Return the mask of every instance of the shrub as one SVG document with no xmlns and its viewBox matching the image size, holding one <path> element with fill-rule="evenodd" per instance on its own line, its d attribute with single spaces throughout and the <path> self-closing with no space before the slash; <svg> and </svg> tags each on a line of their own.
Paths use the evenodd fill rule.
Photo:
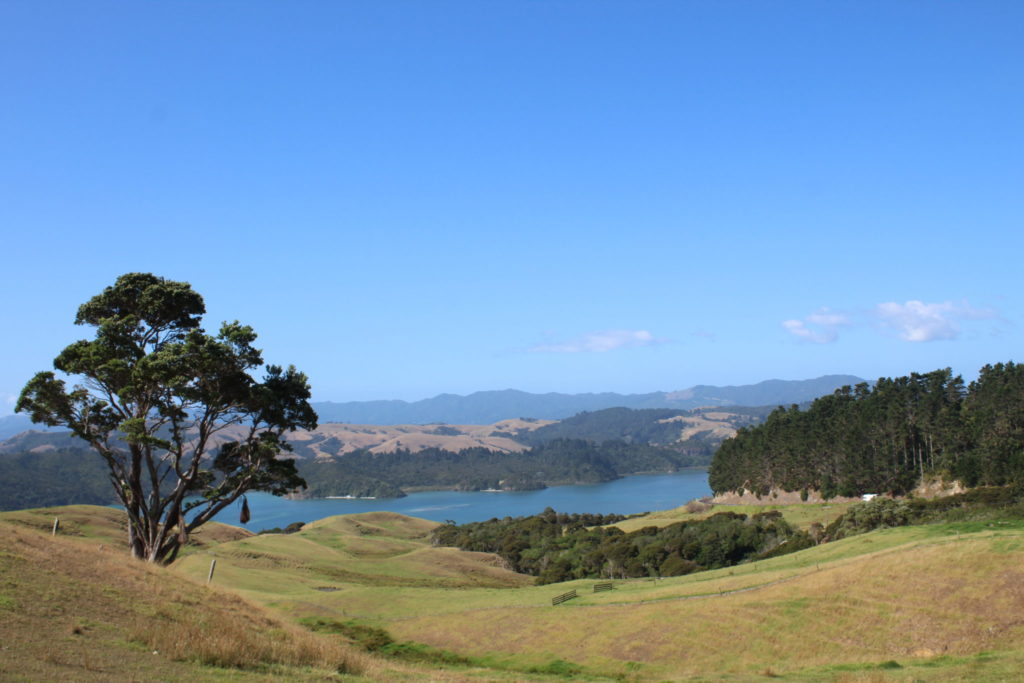
<svg viewBox="0 0 1024 683">
<path fill-rule="evenodd" d="M 683 558 L 677 553 L 670 554 L 658 569 L 661 576 L 679 576 L 689 574 L 697 571 L 701 571 L 703 568 L 695 562 Z"/>
<path fill-rule="evenodd" d="M 684 508 L 687 513 L 696 514 L 705 512 L 713 508 L 712 504 L 707 503 L 697 500 L 692 500 L 685 504 Z"/>
<path fill-rule="evenodd" d="M 887 498 L 877 498 L 873 500 L 853 505 L 829 526 L 826 533 L 829 540 L 835 540 L 880 528 L 907 526 L 910 522 L 912 510 L 909 504 L 905 501 L 899 501 Z"/>
</svg>

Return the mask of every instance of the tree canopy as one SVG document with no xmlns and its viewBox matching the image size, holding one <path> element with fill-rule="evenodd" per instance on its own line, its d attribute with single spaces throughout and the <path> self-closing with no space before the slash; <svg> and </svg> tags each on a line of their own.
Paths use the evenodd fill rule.
<svg viewBox="0 0 1024 683">
<path fill-rule="evenodd" d="M 682 521 L 660 528 L 651 525 L 629 533 L 611 525 L 626 518 L 619 515 L 563 514 L 548 508 L 539 515 L 491 520 L 460 525 L 449 523 L 433 529 L 432 540 L 435 545 L 453 546 L 465 550 L 497 553 L 515 571 L 536 576 L 539 584 L 559 582 L 583 578 L 633 578 L 651 576 L 675 576 L 793 552 L 814 544 L 809 534 L 789 526 L 778 510 L 749 516 L 730 512 L 717 513 L 706 519 Z"/>
<path fill-rule="evenodd" d="M 1024 481 L 1024 366 L 1010 362 L 983 366 L 977 380 L 967 385 L 948 368 L 896 378 L 879 378 L 872 388 L 866 384 L 841 388 L 833 394 L 816 399 L 808 410 L 777 408 L 762 425 L 740 429 L 735 437 L 725 441 L 712 460 L 708 481 L 715 492 L 749 490 L 764 496 L 772 490 L 819 490 L 827 499 L 835 495 L 853 496 L 868 493 L 904 494 L 929 475 L 958 480 L 969 486 L 995 486 Z"/>
<path fill-rule="evenodd" d="M 278 457 L 290 448 L 282 434 L 295 428 L 315 429 L 317 416 L 309 404 L 310 390 L 306 376 L 291 366 L 264 365 L 261 351 L 253 346 L 257 336 L 251 328 L 236 322 L 224 323 L 216 335 L 207 334 L 200 326 L 205 307 L 202 297 L 186 282 L 175 282 L 146 273 L 128 273 L 80 307 L 74 323 L 96 328 L 94 339 L 73 342 L 53 359 L 56 372 L 39 372 L 24 387 L 15 410 L 28 413 L 35 422 L 66 427 L 87 443 L 104 459 L 114 491 L 129 516 L 128 542 L 132 555 L 153 562 L 172 562 L 190 533 L 249 491 L 266 491 L 279 496 L 305 484 L 291 459 Z M 251 373 L 262 367 L 264 376 L 257 380 Z M 76 382 L 69 388 L 64 376 Z"/>
</svg>

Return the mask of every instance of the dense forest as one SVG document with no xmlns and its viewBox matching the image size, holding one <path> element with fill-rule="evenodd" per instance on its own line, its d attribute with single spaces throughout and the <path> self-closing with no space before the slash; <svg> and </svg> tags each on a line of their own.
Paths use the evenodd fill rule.
<svg viewBox="0 0 1024 683">
<path fill-rule="evenodd" d="M 535 576 L 541 584 L 584 578 L 623 578 L 671 576 L 728 566 L 796 551 L 814 544 L 809 534 L 791 527 L 777 511 L 748 516 L 731 512 L 718 513 L 706 519 L 682 522 L 659 528 L 652 526 L 628 533 L 612 526 L 601 526 L 621 521 L 622 516 L 602 515 L 559 514 L 549 508 L 538 516 L 498 519 L 461 525 L 447 524 L 439 527 L 432 533 L 435 545 L 451 546 L 466 550 L 496 553 L 506 561 L 510 569 Z"/>
<path fill-rule="evenodd" d="M 0 511 L 57 505 L 76 504 L 106 505 L 115 503 L 116 499 L 106 464 L 92 451 L 80 448 L 62 448 L 57 450 L 39 453 L 29 452 L 0 453 Z"/>
<path fill-rule="evenodd" d="M 306 494 L 311 496 L 344 495 L 383 497 L 401 495 L 401 488 L 435 487 L 468 490 L 500 489 L 507 490 L 529 490 L 557 484 L 607 482 L 632 473 L 674 470 L 707 464 L 706 458 L 662 447 L 613 441 L 597 444 L 581 439 L 556 439 L 522 452 L 504 453 L 481 448 L 466 449 L 458 452 L 429 448 L 414 452 L 406 450 L 383 454 L 360 450 L 333 459 L 299 463 L 299 472 L 310 484 Z"/>
<path fill-rule="evenodd" d="M 1024 366 L 1011 362 L 985 366 L 969 387 L 948 369 L 891 379 L 882 377 L 872 387 L 863 383 L 815 400 L 806 411 L 795 406 L 774 410 L 763 424 L 741 429 L 734 438 L 725 441 L 713 457 L 708 481 L 716 493 L 748 490 L 763 496 L 773 489 L 789 491 L 819 490 L 824 497 L 859 495 L 865 493 L 905 493 L 930 475 L 959 480 L 968 486 L 1005 484 L 1024 480 Z"/>
<path fill-rule="evenodd" d="M 722 440 L 708 433 L 701 433 L 681 441 L 681 433 L 687 425 L 671 419 L 682 417 L 700 417 L 709 412 L 727 415 L 723 422 L 736 429 L 760 422 L 770 413 L 771 407 L 731 407 L 725 408 L 695 409 L 691 410 L 611 408 L 592 412 L 583 412 L 555 423 L 529 431 L 525 431 L 509 436 L 526 445 L 539 445 L 555 439 L 585 439 L 593 442 L 616 441 L 659 445 L 674 448 L 691 455 L 703 455 L 709 459 Z"/>
</svg>

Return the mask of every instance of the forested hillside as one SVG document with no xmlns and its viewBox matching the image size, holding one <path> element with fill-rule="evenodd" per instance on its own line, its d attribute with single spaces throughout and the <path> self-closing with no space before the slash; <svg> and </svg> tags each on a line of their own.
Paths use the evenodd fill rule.
<svg viewBox="0 0 1024 683">
<path fill-rule="evenodd" d="M 978 379 L 965 387 L 964 381 L 947 369 L 891 379 L 882 377 L 872 388 L 863 383 L 815 400 L 808 410 L 777 408 L 762 425 L 740 429 L 735 437 L 724 442 L 713 458 L 708 481 L 715 492 L 750 490 L 763 495 L 775 488 L 788 491 L 820 490 L 825 497 L 871 493 L 905 493 L 924 477 L 938 475 L 962 481 L 966 485 L 1000 485 L 1024 479 L 1024 366 L 1010 362 L 982 367 Z"/>
<path fill-rule="evenodd" d="M 761 422 L 771 411 L 774 406 L 756 407 L 704 408 L 689 410 L 612 408 L 593 412 L 584 412 L 560 421 L 516 434 L 514 438 L 521 443 L 536 445 L 556 439 L 583 439 L 595 442 L 619 440 L 629 443 L 651 444 L 672 447 L 693 455 L 710 456 L 721 442 L 741 427 Z"/>
<path fill-rule="evenodd" d="M 400 495 L 400 488 L 436 487 L 469 490 L 499 489 L 510 490 L 530 490 L 556 484 L 605 482 L 638 472 L 669 471 L 706 464 L 706 459 L 676 450 L 649 445 L 610 441 L 598 444 L 578 439 L 557 439 L 522 452 L 504 453 L 478 448 L 454 452 L 433 448 L 424 449 L 417 452 L 402 451 L 386 454 L 357 451 L 340 457 L 299 463 L 299 470 L 309 484 L 308 496 L 371 495 L 377 497 Z"/>
<path fill-rule="evenodd" d="M 287 435 L 300 473 L 309 484 L 303 496 L 401 497 L 408 488 L 432 488 L 528 490 L 557 484 L 606 482 L 628 474 L 707 466 L 718 444 L 742 426 L 759 422 L 770 408 L 726 408 L 685 410 L 616 408 L 581 414 L 554 424 L 538 420 L 511 419 L 489 425 L 402 425 L 398 426 L 325 424 L 313 431 L 299 430 Z M 114 501 L 103 461 L 82 441 L 68 432 L 27 431 L 0 443 L 0 473 L 9 472 L 0 481 L 0 509 L 75 503 L 106 503 Z M 233 433 L 226 429 L 219 437 L 232 439 Z"/>
<path fill-rule="evenodd" d="M 621 407 L 581 413 L 556 423 L 532 419 L 509 419 L 488 425 L 362 425 L 327 423 L 312 431 L 299 430 L 288 435 L 300 473 L 310 485 L 300 496 L 400 497 L 409 488 L 433 488 L 528 490 L 556 484 L 605 482 L 632 473 L 673 471 L 682 468 L 707 466 L 720 443 L 741 428 L 758 423 L 771 411 L 770 407 L 701 408 L 688 410 L 658 408 L 634 409 Z M 112 501 L 103 463 L 86 445 L 67 432 L 28 431 L 0 443 L 0 471 L 11 472 L 0 485 L 0 508 L 13 509 L 30 506 L 84 502 L 101 503 Z M 810 391 L 835 377 L 799 383 L 767 382 L 757 388 Z M 236 438 L 229 429 L 220 435 L 224 439 Z"/>
<path fill-rule="evenodd" d="M 40 453 L 26 452 L 0 453 L 0 511 L 76 503 L 102 505 L 112 504 L 117 501 L 110 482 L 109 471 L 101 458 L 92 452 L 81 448 L 61 448 Z"/>
<path fill-rule="evenodd" d="M 385 498 L 404 496 L 403 489 L 428 488 L 531 490 L 557 484 L 607 482 L 632 473 L 675 470 L 707 464 L 708 458 L 675 449 L 618 441 L 595 443 L 580 439 L 556 439 L 524 451 L 507 453 L 479 447 L 454 452 L 431 447 L 414 452 L 405 449 L 392 453 L 377 453 L 364 449 L 333 457 L 301 457 L 296 460 L 299 473 L 309 486 L 297 494 L 311 497 L 344 496 Z M 86 447 L 0 453 L 0 511 L 72 503 L 106 504 L 114 502 L 108 472 L 100 457 Z M 48 434 L 24 434 L 25 446 L 43 442 Z"/>
</svg>

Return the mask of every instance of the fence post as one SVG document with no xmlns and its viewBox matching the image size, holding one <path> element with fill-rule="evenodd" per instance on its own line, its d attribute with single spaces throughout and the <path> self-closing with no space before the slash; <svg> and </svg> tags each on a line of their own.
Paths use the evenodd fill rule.
<svg viewBox="0 0 1024 683">
<path fill-rule="evenodd" d="M 211 561 L 207 582 L 207 584 L 211 583 L 214 573 L 216 565 L 216 560 L 214 557 Z"/>
<path fill-rule="evenodd" d="M 59 529 L 59 518 L 55 517 L 52 530 L 52 535 L 56 535 Z"/>
</svg>

